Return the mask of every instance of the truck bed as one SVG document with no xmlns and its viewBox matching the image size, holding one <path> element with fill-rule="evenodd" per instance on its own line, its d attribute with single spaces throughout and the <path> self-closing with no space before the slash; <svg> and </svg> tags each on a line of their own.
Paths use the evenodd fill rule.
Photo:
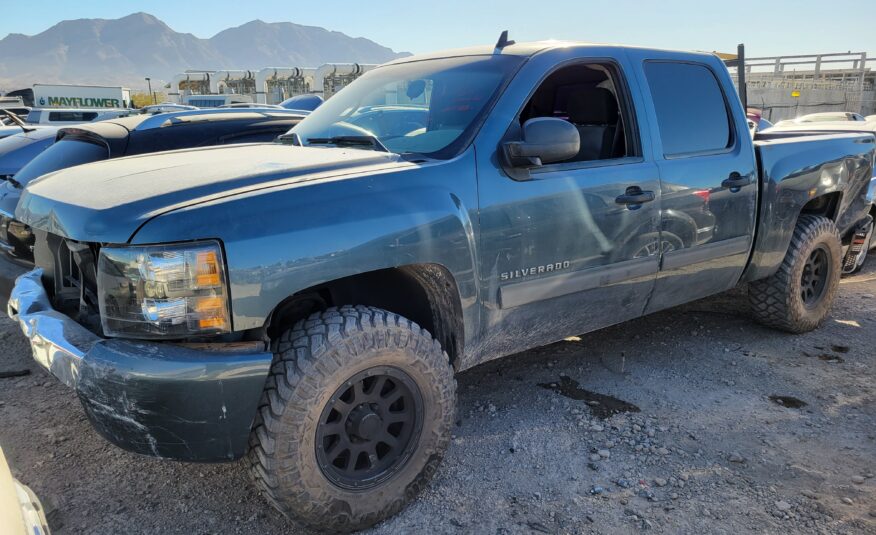
<svg viewBox="0 0 876 535">
<path fill-rule="evenodd" d="M 866 198 L 867 188 L 874 171 L 874 157 L 876 153 L 876 138 L 869 134 L 832 134 L 789 132 L 767 132 L 756 135 L 754 142 L 759 171 L 760 197 L 758 211 L 758 229 L 750 263 L 743 277 L 744 282 L 769 276 L 777 270 L 788 248 L 797 218 L 802 206 L 804 211 L 816 210 L 834 219 L 842 237 L 846 236 L 869 211 L 869 203 Z M 830 202 L 827 206 L 809 206 L 809 199 L 829 194 Z"/>
</svg>

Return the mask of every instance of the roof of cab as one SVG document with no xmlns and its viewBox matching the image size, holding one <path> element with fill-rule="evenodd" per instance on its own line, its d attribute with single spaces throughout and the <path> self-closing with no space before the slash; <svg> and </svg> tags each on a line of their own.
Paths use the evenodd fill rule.
<svg viewBox="0 0 876 535">
<path fill-rule="evenodd" d="M 450 49 L 400 58 L 384 64 L 389 65 L 423 60 L 465 56 L 490 55 L 494 54 L 496 50 L 495 46 L 481 45 L 477 46 L 454 49 Z M 501 49 L 501 54 L 527 57 L 546 49 L 555 47 L 559 44 L 569 44 L 568 42 L 554 41 L 541 41 L 507 45 Z"/>
<path fill-rule="evenodd" d="M 509 44 L 499 50 L 494 46 L 485 45 L 463 48 L 446 50 L 400 58 L 383 65 L 391 65 L 433 59 L 470 56 L 484 56 L 496 54 L 509 55 L 523 57 L 530 57 L 541 52 L 552 49 L 573 47 L 582 48 L 591 47 L 625 49 L 640 49 L 667 52 L 673 52 L 684 55 L 695 56 L 716 56 L 711 52 L 678 51 L 625 45 L 562 40 L 545 40 L 539 41 Z"/>
</svg>

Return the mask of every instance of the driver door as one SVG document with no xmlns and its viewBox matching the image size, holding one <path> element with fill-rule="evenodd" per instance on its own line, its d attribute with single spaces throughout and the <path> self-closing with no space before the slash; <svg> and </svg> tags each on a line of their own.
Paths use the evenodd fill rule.
<svg viewBox="0 0 876 535">
<path fill-rule="evenodd" d="M 496 354 L 511 346 L 517 351 L 549 343 L 566 336 L 587 332 L 642 315 L 659 267 L 660 185 L 656 164 L 643 157 L 629 90 L 617 63 L 582 60 L 553 71 L 539 83 L 506 135 L 507 140 L 520 139 L 520 124 L 533 117 L 553 117 L 573 122 L 581 133 L 582 143 L 579 154 L 567 161 L 530 168 L 526 178 L 514 180 L 502 166 L 479 166 L 481 271 L 484 300 L 487 304 L 485 322 L 490 330 L 507 333 L 506 339 L 494 342 Z M 638 192 L 653 194 L 647 202 L 626 202 Z"/>
</svg>

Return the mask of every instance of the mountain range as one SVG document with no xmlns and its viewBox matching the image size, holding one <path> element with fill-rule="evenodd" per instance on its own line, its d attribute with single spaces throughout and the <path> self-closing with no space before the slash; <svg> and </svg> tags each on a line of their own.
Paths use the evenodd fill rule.
<svg viewBox="0 0 876 535">
<path fill-rule="evenodd" d="M 257 69 L 265 67 L 313 67 L 332 62 L 381 63 L 409 54 L 396 52 L 367 39 L 350 37 L 340 32 L 286 22 L 270 23 L 256 20 L 222 31 L 206 40 L 187 33 L 178 33 L 156 17 L 143 12 L 116 19 L 80 19 L 63 21 L 36 35 L 10 34 L 0 41 L 0 89 L 7 90 L 29 87 L 35 83 L 62 83 L 143 87 L 146 75 L 158 83 L 186 70 Z"/>
</svg>

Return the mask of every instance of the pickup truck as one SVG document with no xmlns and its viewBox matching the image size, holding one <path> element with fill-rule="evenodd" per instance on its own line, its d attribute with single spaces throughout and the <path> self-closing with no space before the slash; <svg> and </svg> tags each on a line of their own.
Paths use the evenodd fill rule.
<svg viewBox="0 0 876 535">
<path fill-rule="evenodd" d="M 276 143 L 194 149 L 116 159 L 62 170 L 31 182 L 23 192 L 15 216 L 34 230 L 35 269 L 18 278 L 7 309 L 30 340 L 35 360 L 76 392 L 93 427 L 111 443 L 141 454 L 191 461 L 224 461 L 246 457 L 257 485 L 277 509 L 303 524 L 326 530 L 363 529 L 397 512 L 423 488 L 438 468 L 455 424 L 456 373 L 496 358 L 604 327 L 747 284 L 754 317 L 763 324 L 794 333 L 814 329 L 826 318 L 837 290 L 842 258 L 854 235 L 871 223 L 865 194 L 876 154 L 873 137 L 856 133 L 753 140 L 726 66 L 715 55 L 565 42 L 511 43 L 503 38 L 496 45 L 404 58 L 374 69 L 325 102 Z"/>
</svg>

